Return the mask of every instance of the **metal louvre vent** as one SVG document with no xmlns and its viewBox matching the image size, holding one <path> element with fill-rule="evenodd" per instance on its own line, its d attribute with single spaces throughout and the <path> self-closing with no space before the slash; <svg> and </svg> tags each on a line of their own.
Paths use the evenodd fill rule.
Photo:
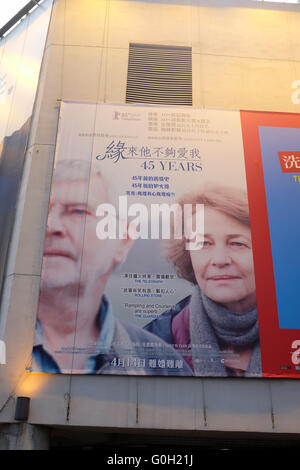
<svg viewBox="0 0 300 470">
<path fill-rule="evenodd" d="M 173 105 L 192 105 L 192 49 L 188 47 L 162 46 L 139 44 L 130 44 L 126 100 L 127 103 L 143 103 Z"/>
</svg>

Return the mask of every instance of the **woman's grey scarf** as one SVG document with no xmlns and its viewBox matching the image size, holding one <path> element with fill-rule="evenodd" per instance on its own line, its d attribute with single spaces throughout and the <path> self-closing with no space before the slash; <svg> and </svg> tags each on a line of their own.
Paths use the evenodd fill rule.
<svg viewBox="0 0 300 470">
<path fill-rule="evenodd" d="M 253 348 L 252 356 L 247 370 L 244 376 L 261 376 L 261 361 L 259 341 L 259 332 L 256 308 L 240 313 L 232 312 L 220 304 L 213 301 L 204 295 L 201 291 L 198 286 L 195 286 L 191 299 L 190 306 L 190 333 L 193 363 L 195 375 L 202 376 L 228 376 L 226 369 L 221 360 L 223 358 L 220 347 L 220 342 L 224 344 L 224 348 L 232 347 L 236 350 L 242 349 Z"/>
</svg>

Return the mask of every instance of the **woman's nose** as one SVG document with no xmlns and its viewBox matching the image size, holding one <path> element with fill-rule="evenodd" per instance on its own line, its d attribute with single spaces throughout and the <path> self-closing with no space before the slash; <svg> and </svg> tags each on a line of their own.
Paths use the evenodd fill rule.
<svg viewBox="0 0 300 470">
<path fill-rule="evenodd" d="M 211 260 L 211 264 L 218 266 L 222 266 L 231 264 L 232 262 L 232 260 L 226 248 L 220 247 L 221 248 L 216 247 L 213 251 L 212 253 Z"/>
</svg>

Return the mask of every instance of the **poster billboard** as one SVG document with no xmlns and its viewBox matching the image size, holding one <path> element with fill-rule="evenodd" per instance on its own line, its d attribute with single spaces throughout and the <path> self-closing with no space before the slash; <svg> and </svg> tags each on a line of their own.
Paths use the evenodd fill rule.
<svg viewBox="0 0 300 470">
<path fill-rule="evenodd" d="M 298 162 L 296 129 L 293 141 L 289 133 L 265 130 L 268 120 L 276 119 L 277 114 L 174 107 L 62 102 L 42 268 L 40 293 L 31 371 L 52 373 L 153 375 L 225 377 L 297 376 L 297 347 L 292 351 L 291 341 L 285 356 L 278 351 L 279 363 L 270 361 L 274 347 L 267 324 L 272 321 L 280 336 L 288 327 L 296 328 L 297 315 L 290 317 L 277 306 L 274 288 L 283 296 L 286 289 L 283 278 L 285 252 L 272 259 L 273 235 L 277 233 L 276 206 L 273 214 L 263 188 L 268 177 L 269 159 L 275 159 L 280 170 Z M 291 340 L 295 346 L 298 334 L 296 329 Z M 292 157 L 279 152 L 295 152 Z M 289 281 L 296 284 L 296 273 Z M 300 120 L 289 116 L 295 124 Z M 287 176 L 297 182 L 289 171 Z M 259 118 L 265 125 L 259 126 Z"/>
</svg>

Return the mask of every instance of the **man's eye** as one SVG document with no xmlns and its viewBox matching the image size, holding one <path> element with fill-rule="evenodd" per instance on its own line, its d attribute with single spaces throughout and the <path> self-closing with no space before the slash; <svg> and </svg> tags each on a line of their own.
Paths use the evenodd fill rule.
<svg viewBox="0 0 300 470">
<path fill-rule="evenodd" d="M 77 214 L 85 214 L 88 212 L 84 209 L 74 209 L 73 208 L 72 213 Z"/>
<path fill-rule="evenodd" d="M 83 208 L 71 208 L 69 209 L 68 209 L 67 213 L 71 215 L 85 215 L 89 214 L 89 211 L 87 209 Z"/>
</svg>

